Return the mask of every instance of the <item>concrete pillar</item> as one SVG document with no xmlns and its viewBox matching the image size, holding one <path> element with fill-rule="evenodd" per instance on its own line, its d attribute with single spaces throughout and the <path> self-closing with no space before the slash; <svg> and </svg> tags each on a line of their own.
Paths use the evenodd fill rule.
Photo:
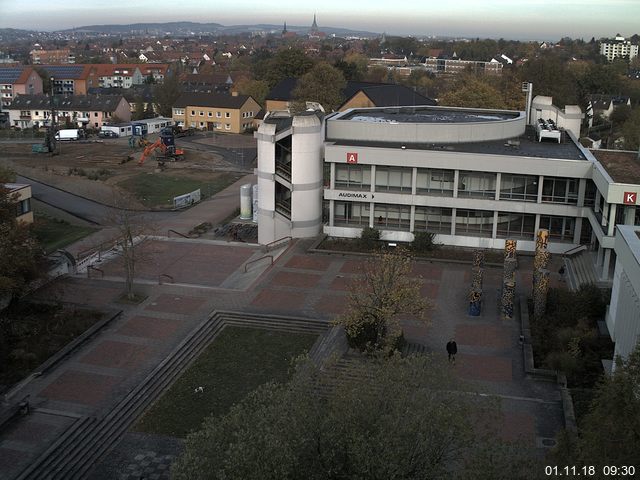
<svg viewBox="0 0 640 480">
<path fill-rule="evenodd" d="M 544 176 L 542 175 L 540 175 L 538 181 L 537 204 L 538 203 L 542 203 L 542 197 L 544 180 Z"/>
<path fill-rule="evenodd" d="M 452 208 L 451 226 L 450 233 L 453 237 L 455 234 L 455 229 L 457 213 L 457 209 L 456 208 Z M 455 189 L 454 192 L 455 194 Z"/>
<path fill-rule="evenodd" d="M 606 248 L 608 249 L 604 249 L 604 256 L 602 268 L 601 273 L 601 280 L 604 281 L 608 281 L 609 277 L 609 270 L 611 254 L 611 249 Z"/>
<path fill-rule="evenodd" d="M 581 179 L 579 180 L 578 191 L 578 200 L 577 206 L 584 206 L 585 195 L 586 191 L 586 179 Z"/>
<path fill-rule="evenodd" d="M 335 211 L 334 200 L 330 200 L 329 203 L 329 226 L 333 227 L 334 225 Z"/>
<path fill-rule="evenodd" d="M 414 167 L 412 170 L 412 179 L 411 186 L 412 190 L 412 195 L 416 195 L 417 191 L 417 167 Z"/>
<path fill-rule="evenodd" d="M 371 181 L 370 192 L 375 192 L 375 187 L 376 179 L 375 181 L 376 171 L 376 167 L 375 165 L 371 165 Z"/>
<path fill-rule="evenodd" d="M 581 217 L 576 217 L 575 220 L 575 227 L 573 241 L 574 244 L 580 244 L 581 233 L 582 227 L 583 218 Z"/>
<path fill-rule="evenodd" d="M 602 264 L 603 260 L 603 247 L 600 245 L 598 245 L 598 249 L 596 259 L 596 264 L 597 268 L 600 268 Z"/>
<path fill-rule="evenodd" d="M 535 240 L 536 238 L 536 233 L 540 228 L 540 219 L 541 215 L 540 214 L 536 214 L 535 217 L 534 230 L 532 238 L 529 240 Z"/>
<path fill-rule="evenodd" d="M 490 237 L 494 239 L 497 238 L 497 231 L 498 215 L 498 211 L 494 211 L 493 221 L 492 230 L 492 237 Z"/>
<path fill-rule="evenodd" d="M 410 232 L 414 232 L 415 230 L 415 205 L 411 205 L 410 209 Z"/>
<path fill-rule="evenodd" d="M 496 185 L 495 200 L 499 200 L 500 199 L 501 181 L 501 172 L 498 172 L 497 174 L 496 181 Z"/>
<path fill-rule="evenodd" d="M 371 201 L 370 206 L 369 226 L 369 227 L 373 228 L 375 227 L 374 208 L 375 203 Z"/>
<path fill-rule="evenodd" d="M 609 219 L 608 230 L 608 236 L 613 236 L 615 232 L 615 224 L 617 208 L 617 204 L 611 204 L 610 207 Z"/>
<path fill-rule="evenodd" d="M 335 168 L 335 162 L 331 162 L 330 165 L 330 189 L 335 189 L 335 179 L 336 175 Z"/>
<path fill-rule="evenodd" d="M 634 225 L 635 221 L 636 207 L 634 206 L 625 206 L 624 220 L 624 224 L 627 225 Z"/>
<path fill-rule="evenodd" d="M 600 210 L 599 209 L 599 207 L 601 196 L 600 191 L 596 188 L 595 199 L 594 208 L 594 210 L 597 214 Z"/>
<path fill-rule="evenodd" d="M 458 196 L 459 173 L 459 170 L 454 170 L 454 174 L 453 191 L 453 198 L 457 198 Z"/>
</svg>

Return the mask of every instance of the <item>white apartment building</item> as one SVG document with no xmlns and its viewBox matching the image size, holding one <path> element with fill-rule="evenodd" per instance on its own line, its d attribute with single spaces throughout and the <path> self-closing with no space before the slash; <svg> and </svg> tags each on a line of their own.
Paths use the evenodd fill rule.
<svg viewBox="0 0 640 480">
<path fill-rule="evenodd" d="M 633 44 L 628 40 L 618 34 L 614 39 L 608 39 L 600 43 L 600 54 L 605 55 L 610 62 L 617 58 L 627 58 L 630 60 L 638 56 L 638 44 Z"/>
</svg>

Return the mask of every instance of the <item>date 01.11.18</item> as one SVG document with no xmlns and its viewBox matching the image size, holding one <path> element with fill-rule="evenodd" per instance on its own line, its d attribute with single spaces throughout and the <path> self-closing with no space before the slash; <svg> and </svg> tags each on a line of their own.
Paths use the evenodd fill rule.
<svg viewBox="0 0 640 480">
<path fill-rule="evenodd" d="M 619 466 L 611 465 L 609 466 L 598 467 L 592 466 L 545 466 L 545 474 L 548 476 L 593 476 L 597 474 L 601 474 L 605 476 L 634 477 L 636 472 L 635 466 L 629 465 Z"/>
</svg>

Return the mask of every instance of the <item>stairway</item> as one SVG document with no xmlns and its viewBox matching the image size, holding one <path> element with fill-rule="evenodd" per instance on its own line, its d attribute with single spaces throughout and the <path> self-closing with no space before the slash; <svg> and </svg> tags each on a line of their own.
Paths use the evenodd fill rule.
<svg viewBox="0 0 640 480">
<path fill-rule="evenodd" d="M 582 285 L 593 284 L 597 285 L 600 283 L 595 269 L 592 254 L 586 249 L 575 254 L 564 257 L 564 261 L 567 281 L 570 290 L 575 291 L 579 290 Z"/>
</svg>

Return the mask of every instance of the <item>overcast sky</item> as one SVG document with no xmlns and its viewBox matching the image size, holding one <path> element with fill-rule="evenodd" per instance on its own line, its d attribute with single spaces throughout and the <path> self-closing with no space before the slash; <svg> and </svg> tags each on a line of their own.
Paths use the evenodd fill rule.
<svg viewBox="0 0 640 480">
<path fill-rule="evenodd" d="M 557 40 L 565 35 L 574 38 L 611 37 L 618 33 L 629 36 L 640 31 L 640 0 L 396 0 L 326 0 L 314 2 L 295 0 L 280 0 L 274 3 L 261 0 L 237 0 L 225 3 L 208 0 L 109 0 L 102 2 L 93 1 L 81 3 L 69 0 L 0 0 L 0 28 L 11 28 L 53 30 L 100 24 L 120 24 L 177 21 L 214 22 L 226 25 L 269 23 L 280 25 L 285 21 L 290 25 L 310 25 L 316 12 L 319 26 L 330 26 L 402 35 L 441 35 L 489 38 Z"/>
</svg>

